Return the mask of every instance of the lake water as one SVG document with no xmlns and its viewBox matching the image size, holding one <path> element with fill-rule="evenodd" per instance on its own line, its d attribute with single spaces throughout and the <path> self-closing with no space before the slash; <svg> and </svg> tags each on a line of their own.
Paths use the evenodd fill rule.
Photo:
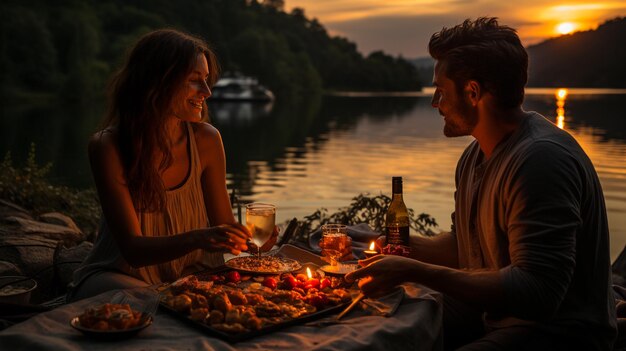
<svg viewBox="0 0 626 351">
<path fill-rule="evenodd" d="M 450 213 L 453 208 L 454 175 L 457 159 L 472 137 L 448 138 L 442 135 L 443 120 L 430 105 L 430 92 L 391 96 L 372 96 L 364 94 L 345 94 L 341 96 L 328 96 L 294 106 L 244 103 L 211 103 L 212 122 L 221 131 L 227 155 L 228 188 L 237 188 L 244 201 L 260 201 L 274 203 L 277 207 L 277 221 L 281 223 L 293 217 L 301 218 L 324 206 L 331 212 L 348 205 L 353 197 L 361 193 L 391 194 L 391 176 L 403 176 L 405 204 L 419 213 L 426 212 L 435 218 L 445 231 L 450 227 Z M 524 109 L 540 112 L 573 134 L 591 158 L 599 174 L 605 194 L 611 234 L 611 254 L 614 259 L 626 243 L 626 112 L 626 91 L 609 90 L 571 89 L 563 102 L 563 110 L 557 111 L 557 100 L 554 89 L 528 89 Z M 53 181 L 78 187 L 89 187 L 92 183 L 86 156 L 86 139 L 97 127 L 103 108 L 98 102 L 84 105 L 50 106 L 3 106 L 0 111 L 0 154 L 12 149 L 14 160 L 23 160 L 32 141 L 37 144 L 37 159 L 41 162 L 54 161 Z"/>
</svg>

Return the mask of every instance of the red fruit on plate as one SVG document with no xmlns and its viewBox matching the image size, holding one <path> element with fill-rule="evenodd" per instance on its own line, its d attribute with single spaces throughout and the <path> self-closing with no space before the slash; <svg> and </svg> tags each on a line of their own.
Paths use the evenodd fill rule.
<svg viewBox="0 0 626 351">
<path fill-rule="evenodd" d="M 241 277 L 238 271 L 231 271 L 226 274 L 226 279 L 228 282 L 237 283 L 241 280 Z"/>
<path fill-rule="evenodd" d="M 301 282 L 304 282 L 309 279 L 308 278 L 306 274 L 300 273 L 296 275 L 296 279 Z"/>
<path fill-rule="evenodd" d="M 297 287 L 298 283 L 298 282 L 292 275 L 288 275 L 284 277 L 283 278 L 281 282 L 281 288 L 284 289 L 289 290 L 293 290 L 293 288 Z"/>
<path fill-rule="evenodd" d="M 331 282 L 330 279 L 326 278 L 323 278 L 320 282 L 320 286 L 319 288 L 320 290 L 331 286 Z"/>
<path fill-rule="evenodd" d="M 271 277 L 266 277 L 262 284 L 262 285 L 271 289 L 274 290 L 277 288 L 277 282 L 275 278 Z"/>
</svg>

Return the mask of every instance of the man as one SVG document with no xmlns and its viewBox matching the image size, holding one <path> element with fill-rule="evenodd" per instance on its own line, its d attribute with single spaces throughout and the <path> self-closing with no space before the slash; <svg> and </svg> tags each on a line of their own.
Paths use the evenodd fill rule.
<svg viewBox="0 0 626 351">
<path fill-rule="evenodd" d="M 412 257 L 378 256 L 361 262 L 366 267 L 346 276 L 350 279 L 363 278 L 359 284 L 367 295 L 380 295 L 401 282 L 415 281 L 444 293 L 444 339 L 447 350 L 463 345 L 463 350 L 564 349 L 610 350 L 615 334 L 615 308 L 611 288 L 608 228 L 603 193 L 593 165 L 574 138 L 535 112 L 526 112 L 521 108 L 527 76 L 528 57 L 514 29 L 497 24 L 497 18 L 480 18 L 434 33 L 429 44 L 429 52 L 435 60 L 433 107 L 438 109 L 445 121 L 444 134 L 449 137 L 471 135 L 476 139 L 467 148 L 458 162 L 456 176 L 455 208 L 451 233 L 443 233 L 433 238 L 412 237 Z"/>
</svg>

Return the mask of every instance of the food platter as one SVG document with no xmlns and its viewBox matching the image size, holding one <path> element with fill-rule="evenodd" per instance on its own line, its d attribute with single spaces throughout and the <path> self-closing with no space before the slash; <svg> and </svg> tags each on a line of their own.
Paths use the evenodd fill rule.
<svg viewBox="0 0 626 351">
<path fill-rule="evenodd" d="M 293 272 L 302 268 L 301 264 L 297 261 L 289 258 L 274 256 L 263 256 L 259 257 L 253 256 L 247 256 L 243 257 L 236 257 L 227 261 L 225 264 L 228 268 L 234 269 L 243 272 L 257 274 L 277 274 Z"/>
<path fill-rule="evenodd" d="M 304 323 L 332 313 L 339 313 L 352 299 L 353 292 L 342 287 L 333 288 L 329 284 L 329 280 L 321 277 L 312 279 L 303 278 L 304 274 L 284 273 L 280 275 L 239 275 L 237 271 L 229 270 L 214 274 L 203 273 L 185 277 L 165 288 L 161 293 L 161 309 L 215 337 L 231 342 L 236 342 L 267 334 L 287 327 Z"/>
</svg>

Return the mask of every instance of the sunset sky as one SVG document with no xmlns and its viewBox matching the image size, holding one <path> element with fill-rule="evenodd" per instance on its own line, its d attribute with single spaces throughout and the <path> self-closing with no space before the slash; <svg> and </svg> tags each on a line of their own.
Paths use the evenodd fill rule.
<svg viewBox="0 0 626 351">
<path fill-rule="evenodd" d="M 427 56 L 427 44 L 431 34 L 445 26 L 452 26 L 469 17 L 490 16 L 499 17 L 502 23 L 516 28 L 525 45 L 533 44 L 568 32 L 594 29 L 603 22 L 609 19 L 626 16 L 626 2 L 614 0 L 601 1 L 583 0 L 560 1 L 544 0 L 514 1 L 490 0 L 304 0 L 285 0 L 285 8 L 288 12 L 295 7 L 303 8 L 308 18 L 317 18 L 332 35 L 338 35 L 346 37 L 357 44 L 360 51 L 366 54 L 372 51 L 381 50 L 394 55 L 401 55 L 407 58 Z"/>
</svg>

